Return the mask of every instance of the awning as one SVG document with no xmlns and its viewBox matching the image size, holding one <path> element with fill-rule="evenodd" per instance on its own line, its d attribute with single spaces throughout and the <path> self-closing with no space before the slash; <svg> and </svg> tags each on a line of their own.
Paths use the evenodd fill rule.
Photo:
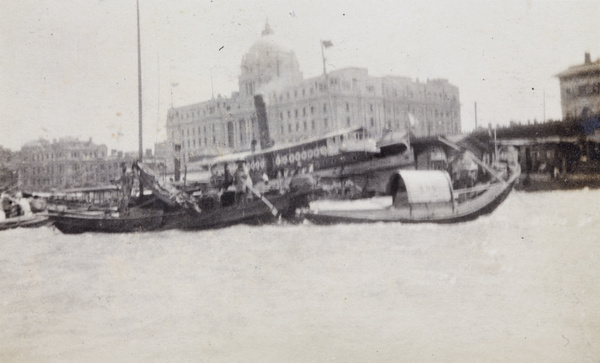
<svg viewBox="0 0 600 363">
<path fill-rule="evenodd" d="M 414 203 L 449 202 L 453 200 L 451 179 L 446 171 L 432 170 L 401 170 L 397 172 L 403 181 L 408 195 L 408 203 Z"/>
</svg>

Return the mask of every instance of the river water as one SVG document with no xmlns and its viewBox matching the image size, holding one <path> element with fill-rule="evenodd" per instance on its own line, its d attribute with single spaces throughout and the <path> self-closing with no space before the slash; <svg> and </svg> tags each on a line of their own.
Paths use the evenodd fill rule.
<svg viewBox="0 0 600 363">
<path fill-rule="evenodd" d="M 416 225 L 386 224 L 321 226 L 307 225 L 240 226 L 204 232 L 167 232 L 113 235 L 89 234 L 69 236 L 51 228 L 8 230 L 0 233 L 0 362 L 402 362 L 508 361 L 525 362 L 599 362 L 600 354 L 600 190 L 583 190 L 534 193 L 515 192 L 492 214 L 472 222 L 453 225 Z"/>
</svg>

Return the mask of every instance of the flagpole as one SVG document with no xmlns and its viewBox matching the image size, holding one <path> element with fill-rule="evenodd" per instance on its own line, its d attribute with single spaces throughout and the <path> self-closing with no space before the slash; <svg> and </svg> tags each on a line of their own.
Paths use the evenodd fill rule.
<svg viewBox="0 0 600 363">
<path fill-rule="evenodd" d="M 333 113 L 333 105 L 330 91 L 330 87 L 328 77 L 326 70 L 326 59 L 324 55 L 324 41 L 320 40 L 322 54 L 323 68 L 323 74 L 325 81 L 325 86 L 327 90 L 329 105 L 328 115 L 331 120 L 333 126 L 334 119 L 332 118 L 336 116 Z M 336 130 L 340 130 L 339 120 L 336 118 L 334 126 Z M 330 41 L 328 41 L 328 47 L 332 45 Z"/>
<path fill-rule="evenodd" d="M 326 75 L 326 60 L 324 55 L 324 51 L 323 40 L 320 40 L 321 49 L 322 53 L 323 71 L 323 75 Z"/>
</svg>

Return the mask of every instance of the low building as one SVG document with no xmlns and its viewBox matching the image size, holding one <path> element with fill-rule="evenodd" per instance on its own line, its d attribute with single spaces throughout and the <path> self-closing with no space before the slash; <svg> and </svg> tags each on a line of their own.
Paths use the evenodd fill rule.
<svg viewBox="0 0 600 363">
<path fill-rule="evenodd" d="M 585 53 L 585 58 L 583 64 L 570 67 L 557 75 L 560 81 L 562 115 L 563 119 L 569 119 L 578 118 L 585 119 L 596 116 L 600 116 L 600 58 L 593 62 L 591 60 L 590 53 Z"/>
<path fill-rule="evenodd" d="M 29 142 L 22 147 L 18 155 L 19 160 L 17 164 L 19 186 L 22 190 L 35 191 L 43 191 L 58 190 L 81 187 L 106 186 L 112 180 L 118 179 L 121 174 L 121 164 L 126 163 L 129 167 L 135 158 L 109 156 L 105 145 L 94 144 L 91 139 L 87 142 L 68 137 L 52 142 L 42 139 Z"/>
</svg>

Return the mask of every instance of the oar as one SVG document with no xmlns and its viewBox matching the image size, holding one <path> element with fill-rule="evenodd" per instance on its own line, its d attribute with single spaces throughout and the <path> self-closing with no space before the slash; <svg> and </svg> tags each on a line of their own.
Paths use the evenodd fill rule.
<svg viewBox="0 0 600 363">
<path fill-rule="evenodd" d="M 491 168 L 476 157 L 472 158 L 474 162 L 482 167 L 487 171 L 496 179 L 502 183 L 503 185 L 507 184 L 505 180 L 504 180 L 498 175 L 496 171 Z M 462 151 L 462 150 L 458 145 L 447 140 L 442 137 L 439 137 L 438 140 L 447 145 L 453 148 L 458 151 Z"/>
<path fill-rule="evenodd" d="M 265 205 L 269 208 L 272 214 L 273 214 L 276 218 L 279 213 L 279 212 L 274 205 L 270 202 L 257 190 L 249 183 L 248 179 L 244 179 L 243 181 L 245 186 L 254 193 L 257 197 L 261 199 Z"/>
</svg>

